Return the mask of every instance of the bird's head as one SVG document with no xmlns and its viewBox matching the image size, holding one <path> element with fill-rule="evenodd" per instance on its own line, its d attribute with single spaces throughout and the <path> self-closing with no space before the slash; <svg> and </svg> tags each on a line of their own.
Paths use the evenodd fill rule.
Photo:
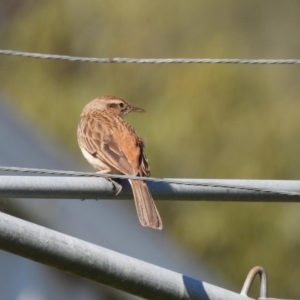
<svg viewBox="0 0 300 300">
<path fill-rule="evenodd" d="M 129 113 L 132 112 L 144 112 L 146 111 L 142 109 L 131 105 L 126 101 L 123 99 L 116 96 L 102 96 L 93 100 L 86 105 L 83 111 L 84 114 L 89 112 L 92 111 L 104 111 L 113 115 L 117 115 L 123 118 L 124 117 Z"/>
</svg>

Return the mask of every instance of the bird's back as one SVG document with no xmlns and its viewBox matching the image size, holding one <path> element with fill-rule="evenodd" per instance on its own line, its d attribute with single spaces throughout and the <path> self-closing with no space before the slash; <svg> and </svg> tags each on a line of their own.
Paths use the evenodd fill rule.
<svg viewBox="0 0 300 300">
<path fill-rule="evenodd" d="M 95 111 L 88 114 L 82 114 L 78 128 L 78 140 L 79 144 L 83 144 L 81 140 L 85 140 L 84 144 L 88 145 L 90 150 L 87 150 L 93 155 L 97 155 L 97 149 L 105 147 L 108 147 L 112 155 L 121 155 L 121 152 L 132 167 L 134 171 L 133 174 L 120 166 L 120 172 L 125 174 L 147 176 L 150 174 L 147 160 L 143 152 L 144 144 L 143 140 L 139 137 L 131 125 L 122 118 L 102 111 Z M 113 169 L 118 169 L 118 166 L 113 165 Z"/>
</svg>

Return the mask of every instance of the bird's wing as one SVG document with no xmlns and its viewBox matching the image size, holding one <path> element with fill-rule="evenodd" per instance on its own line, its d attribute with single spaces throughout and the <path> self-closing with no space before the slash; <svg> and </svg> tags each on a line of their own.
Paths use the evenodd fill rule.
<svg viewBox="0 0 300 300">
<path fill-rule="evenodd" d="M 88 118 L 82 119 L 79 125 L 78 136 L 79 144 L 94 157 L 99 159 L 122 173 L 129 175 L 136 175 L 137 172 L 126 156 L 121 148 L 116 141 L 116 138 L 113 131 L 109 130 L 106 126 L 103 126 L 96 118 L 90 117 L 86 117 Z"/>
<path fill-rule="evenodd" d="M 140 176 L 144 176 L 149 177 L 150 175 L 150 169 L 148 164 L 148 160 L 144 152 L 142 150 L 140 163 L 139 174 Z"/>
</svg>

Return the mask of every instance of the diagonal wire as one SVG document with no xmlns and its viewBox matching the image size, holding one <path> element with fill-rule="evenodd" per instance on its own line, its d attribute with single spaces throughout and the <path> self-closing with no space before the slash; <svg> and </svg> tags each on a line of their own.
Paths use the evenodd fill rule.
<svg viewBox="0 0 300 300">
<path fill-rule="evenodd" d="M 97 177 L 106 178 L 123 179 L 142 180 L 151 182 L 166 183 L 194 186 L 214 187 L 219 188 L 227 188 L 239 190 L 245 190 L 258 192 L 279 194 L 280 195 L 296 196 L 300 196 L 300 192 L 292 192 L 279 190 L 256 188 L 254 187 L 238 186 L 226 184 L 202 183 L 177 179 L 170 179 L 151 177 L 143 177 L 126 175 L 106 174 L 94 173 L 88 172 L 66 171 L 52 170 L 46 169 L 26 168 L 12 167 L 0 166 L 0 171 L 14 172 L 29 173 L 41 174 L 69 176 L 80 177 Z"/>
<path fill-rule="evenodd" d="M 196 58 L 128 58 L 122 57 L 107 58 L 87 57 L 83 57 L 67 55 L 46 54 L 29 52 L 18 51 L 12 50 L 0 50 L 0 55 L 20 56 L 24 57 L 40 59 L 45 59 L 62 60 L 82 62 L 107 63 L 125 63 L 148 64 L 169 64 L 173 63 L 180 64 L 260 64 L 300 64 L 300 59 L 238 59 L 236 58 L 232 59 L 228 59 Z"/>
</svg>

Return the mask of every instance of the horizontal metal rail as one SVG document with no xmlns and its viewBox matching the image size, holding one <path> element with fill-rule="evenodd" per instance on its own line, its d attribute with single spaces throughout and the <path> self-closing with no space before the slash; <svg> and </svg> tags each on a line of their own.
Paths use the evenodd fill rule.
<svg viewBox="0 0 300 300">
<path fill-rule="evenodd" d="M 250 298 L 212 285 L 201 281 L 133 258 L 49 229 L 0 212 L 0 249 L 4 250 L 84 278 L 113 287 L 138 296 L 148 299 L 166 299 L 170 300 L 174 299 L 189 300 L 245 300 Z"/>
<path fill-rule="evenodd" d="M 237 201 L 262 202 L 260 201 L 273 202 L 300 202 L 300 181 L 276 180 L 231 180 L 187 179 L 166 179 L 172 181 L 172 183 L 162 182 L 147 182 L 154 199 L 159 200 L 174 200 Z M 0 176 L 0 197 L 17 198 L 49 198 L 72 199 L 132 199 L 132 192 L 127 180 L 120 180 L 121 185 L 114 183 L 103 178 L 90 177 L 26 176 Z M 122 185 L 122 190 L 117 196 L 115 195 Z M 180 184 L 175 182 L 180 180 Z M 186 181 L 187 185 L 182 183 Z"/>
</svg>

